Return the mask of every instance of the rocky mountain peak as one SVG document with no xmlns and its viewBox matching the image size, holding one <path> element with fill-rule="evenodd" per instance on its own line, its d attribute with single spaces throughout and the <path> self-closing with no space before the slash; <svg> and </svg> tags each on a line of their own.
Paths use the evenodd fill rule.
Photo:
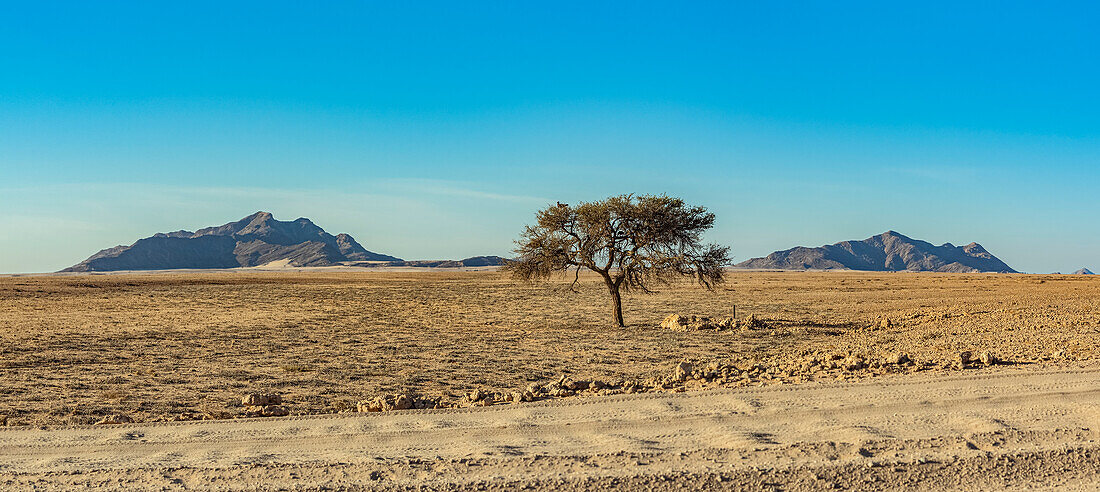
<svg viewBox="0 0 1100 492">
<path fill-rule="evenodd" d="M 193 233 L 182 231 L 159 233 L 128 246 L 120 246 L 102 251 L 65 271 L 145 270 L 187 268 L 224 268 L 256 266 L 279 260 L 289 260 L 291 266 L 324 266 L 350 261 L 401 261 L 395 257 L 374 253 L 365 249 L 349 235 L 332 236 L 305 217 L 287 222 L 276 220 L 270 212 L 260 211 L 242 219 L 219 226 L 203 228 Z"/>
<path fill-rule="evenodd" d="M 843 269 L 877 271 L 993 272 L 1015 273 L 1013 269 L 976 243 L 961 247 L 946 243 L 940 246 L 912 238 L 892 230 L 863 240 L 852 240 L 815 248 L 799 247 L 773 253 L 764 258 L 754 258 L 736 265 L 741 268 L 802 270 L 807 269 Z"/>
</svg>

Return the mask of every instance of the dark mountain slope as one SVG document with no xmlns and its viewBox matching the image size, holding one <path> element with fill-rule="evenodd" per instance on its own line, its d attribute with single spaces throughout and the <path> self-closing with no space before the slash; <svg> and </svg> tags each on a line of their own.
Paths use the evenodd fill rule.
<svg viewBox="0 0 1100 492">
<path fill-rule="evenodd" d="M 1013 269 L 984 249 L 981 245 L 974 243 L 959 247 L 948 243 L 941 246 L 936 246 L 924 241 L 913 239 L 893 231 L 888 232 L 860 241 L 847 241 L 815 248 L 799 247 L 773 253 L 763 258 L 756 258 L 737 264 L 736 267 L 758 269 L 842 269 L 875 271 L 987 272 L 1016 273 Z"/>
<path fill-rule="evenodd" d="M 275 220 L 269 212 L 258 212 L 240 220 L 220 226 L 204 228 L 195 232 L 181 231 L 162 233 L 140 240 L 129 246 L 118 246 L 100 251 L 86 260 L 63 271 L 74 272 L 128 270 L 227 268 L 255 266 L 286 259 L 293 266 L 325 266 L 347 261 L 401 261 L 397 258 L 368 251 L 347 234 L 332 236 L 306 218 L 286 222 Z"/>
</svg>

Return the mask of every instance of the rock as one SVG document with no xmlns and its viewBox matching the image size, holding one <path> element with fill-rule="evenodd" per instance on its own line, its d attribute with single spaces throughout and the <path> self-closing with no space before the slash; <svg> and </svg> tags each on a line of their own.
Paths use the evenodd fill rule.
<svg viewBox="0 0 1100 492">
<path fill-rule="evenodd" d="M 529 383 L 526 389 L 526 393 L 529 393 L 533 395 L 536 395 L 542 392 L 543 390 L 542 386 L 536 383 Z"/>
<path fill-rule="evenodd" d="M 286 407 L 279 405 L 265 405 L 263 406 L 259 406 L 249 407 L 248 413 L 253 416 L 264 417 L 272 417 L 287 416 L 290 412 Z"/>
<path fill-rule="evenodd" d="M 890 356 L 885 359 L 888 364 L 901 365 L 907 364 L 911 362 L 911 359 L 908 354 L 903 352 L 899 352 Z"/>
<path fill-rule="evenodd" d="M 278 405 L 282 404 L 282 400 L 281 395 L 275 394 L 269 394 L 255 393 L 244 396 L 241 401 L 242 405 L 247 406 L 257 406 Z"/>
<path fill-rule="evenodd" d="M 661 324 L 661 328 L 677 331 L 716 330 L 717 331 L 737 328 L 739 324 L 737 319 L 728 317 L 716 322 L 710 318 L 705 316 L 694 315 L 686 316 L 677 314 L 673 314 L 665 318 Z"/>
<path fill-rule="evenodd" d="M 661 328 L 677 331 L 687 331 L 687 324 L 685 319 L 678 314 L 672 314 L 664 319 L 661 324 Z"/>
<path fill-rule="evenodd" d="M 708 317 L 692 315 L 689 320 L 688 324 L 688 328 L 694 330 L 698 330 L 709 329 L 714 326 Z"/>
<path fill-rule="evenodd" d="M 413 400 L 407 395 L 401 394 L 399 395 L 394 395 L 392 399 L 387 399 L 388 404 L 383 410 L 403 410 L 412 408 Z"/>
<path fill-rule="evenodd" d="M 999 363 L 1000 361 L 995 355 L 988 351 L 984 351 L 979 356 L 980 363 L 986 366 L 995 365 Z"/>
<path fill-rule="evenodd" d="M 588 381 L 567 379 L 563 387 L 570 390 L 575 391 L 579 391 L 584 390 L 588 388 L 590 384 Z"/>
<path fill-rule="evenodd" d="M 693 365 L 688 362 L 681 362 L 674 368 L 673 380 L 680 382 L 685 381 L 692 373 L 693 369 Z"/>
<path fill-rule="evenodd" d="M 767 327 L 763 320 L 757 318 L 755 314 L 750 314 L 743 324 L 740 325 L 744 329 L 759 329 Z"/>
<path fill-rule="evenodd" d="M 844 359 L 842 366 L 849 371 L 854 371 L 865 368 L 867 364 L 865 360 L 861 357 L 856 355 L 852 355 Z"/>
<path fill-rule="evenodd" d="M 96 422 L 95 425 L 112 425 L 121 424 L 132 423 L 132 419 L 127 416 L 123 415 L 115 414 L 105 416 L 103 419 Z"/>
<path fill-rule="evenodd" d="M 883 329 L 888 329 L 892 327 L 892 323 L 889 317 L 884 317 L 880 320 L 879 327 Z"/>
<path fill-rule="evenodd" d="M 969 351 L 964 351 L 959 353 L 956 357 L 954 361 L 954 366 L 958 369 L 964 369 L 970 366 L 972 362 L 972 353 Z"/>
<path fill-rule="evenodd" d="M 392 395 L 380 396 L 370 400 L 366 400 L 358 402 L 357 409 L 360 413 L 411 409 L 414 405 L 413 398 L 405 394 L 394 394 Z"/>
</svg>

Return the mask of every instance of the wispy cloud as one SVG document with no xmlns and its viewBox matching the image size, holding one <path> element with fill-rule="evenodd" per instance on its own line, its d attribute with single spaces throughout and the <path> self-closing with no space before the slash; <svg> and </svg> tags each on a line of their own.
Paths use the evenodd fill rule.
<svg viewBox="0 0 1100 492">
<path fill-rule="evenodd" d="M 884 172 L 900 175 L 948 183 L 970 180 L 979 176 L 981 172 L 978 168 L 967 166 L 943 166 L 921 165 L 923 166 L 899 167 L 888 167 L 884 168 Z"/>
<path fill-rule="evenodd" d="M 390 179 L 379 182 L 381 187 L 408 192 L 463 197 L 487 200 L 526 203 L 545 203 L 550 200 L 543 197 L 502 193 L 479 189 L 475 183 L 458 181 L 422 179 Z"/>
<path fill-rule="evenodd" d="M 549 199 L 536 196 L 504 193 L 484 189 L 473 182 L 409 178 L 405 179 L 387 179 L 377 180 L 365 185 L 360 189 L 353 189 L 348 186 L 328 188 L 308 188 L 294 189 L 240 186 L 192 186 L 118 182 L 114 183 L 76 183 L 42 184 L 0 188 L 0 192 L 17 193 L 81 192 L 86 193 L 124 193 L 128 195 L 155 196 L 164 199 L 172 195 L 181 196 L 231 197 L 240 198 L 303 198 L 324 195 L 332 198 L 339 197 L 350 198 L 415 197 L 423 194 L 462 197 L 484 200 L 526 203 L 546 203 Z"/>
</svg>

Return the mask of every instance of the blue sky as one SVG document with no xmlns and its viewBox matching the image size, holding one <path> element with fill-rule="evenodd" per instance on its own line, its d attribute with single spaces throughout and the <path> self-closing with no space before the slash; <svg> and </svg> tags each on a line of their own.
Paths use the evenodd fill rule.
<svg viewBox="0 0 1100 492">
<path fill-rule="evenodd" d="M 538 208 L 555 201 L 574 202 L 623 193 L 668 193 L 708 207 L 719 216 L 709 239 L 730 245 L 738 261 L 797 245 L 814 246 L 893 230 L 939 244 L 980 242 L 1015 268 L 1036 273 L 1100 266 L 1100 89 L 1100 9 L 1090 3 L 784 2 L 647 3 L 633 2 L 325 3 L 271 2 L 28 2 L 3 4 L 0 26 L 0 272 L 52 271 L 74 264 L 97 250 L 163 231 L 225 223 L 263 209 L 284 220 L 308 216 L 331 233 L 349 232 L 370 249 L 411 259 L 509 253 L 512 241 Z"/>
</svg>

